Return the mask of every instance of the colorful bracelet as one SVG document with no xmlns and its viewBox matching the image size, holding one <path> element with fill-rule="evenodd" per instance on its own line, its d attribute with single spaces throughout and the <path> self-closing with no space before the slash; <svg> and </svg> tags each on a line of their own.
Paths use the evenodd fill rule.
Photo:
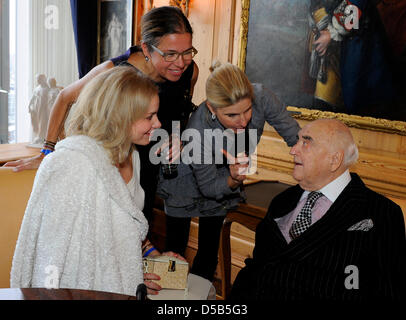
<svg viewBox="0 0 406 320">
<path fill-rule="evenodd" d="M 44 154 L 46 156 L 50 153 L 54 152 L 52 151 L 54 150 L 46 149 L 45 148 L 40 151 L 40 152 Z"/>
<path fill-rule="evenodd" d="M 158 250 L 154 247 L 150 248 L 143 256 L 143 258 L 147 257 L 149 254 L 155 250 Z"/>
<path fill-rule="evenodd" d="M 48 141 L 49 140 L 44 140 L 43 148 L 52 150 L 53 152 L 55 149 L 56 142 Z"/>
<path fill-rule="evenodd" d="M 148 240 L 146 240 L 144 245 L 142 247 L 142 252 L 144 252 L 149 246 L 153 247 L 152 243 Z"/>
</svg>

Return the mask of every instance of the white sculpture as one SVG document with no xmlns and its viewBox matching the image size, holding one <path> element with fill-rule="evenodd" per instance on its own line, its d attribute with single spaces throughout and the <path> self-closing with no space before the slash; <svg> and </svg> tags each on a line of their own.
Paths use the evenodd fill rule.
<svg viewBox="0 0 406 320">
<path fill-rule="evenodd" d="M 46 136 L 47 129 L 50 112 L 58 94 L 60 90 L 56 85 L 56 81 L 54 78 L 50 78 L 47 82 L 47 77 L 43 74 L 36 75 L 37 85 L 33 92 L 33 95 L 30 101 L 29 106 L 29 111 L 31 118 L 32 129 L 31 136 L 31 146 L 41 147 Z"/>
<path fill-rule="evenodd" d="M 53 105 L 58 95 L 61 90 L 56 84 L 57 84 L 55 78 L 49 78 L 47 83 L 48 83 L 49 88 L 48 101 L 48 111 L 50 115 L 50 113 Z"/>
</svg>

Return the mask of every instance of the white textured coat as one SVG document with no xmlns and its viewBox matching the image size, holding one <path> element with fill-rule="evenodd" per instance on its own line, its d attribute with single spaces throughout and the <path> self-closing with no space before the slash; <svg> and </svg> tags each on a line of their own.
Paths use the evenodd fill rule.
<svg viewBox="0 0 406 320">
<path fill-rule="evenodd" d="M 85 136 L 72 136 L 58 143 L 55 152 L 45 157 L 37 173 L 22 224 L 14 255 L 11 273 L 11 287 L 43 287 L 58 284 L 60 288 L 74 288 L 104 291 L 135 295 L 137 286 L 143 282 L 143 276 L 141 243 L 145 238 L 148 228 L 147 222 L 141 210 L 143 205 L 144 194 L 132 197 L 117 168 L 112 165 L 104 148 L 94 140 Z M 139 164 L 138 152 L 134 151 L 133 155 Z M 139 165 L 133 169 L 139 175 Z"/>
</svg>

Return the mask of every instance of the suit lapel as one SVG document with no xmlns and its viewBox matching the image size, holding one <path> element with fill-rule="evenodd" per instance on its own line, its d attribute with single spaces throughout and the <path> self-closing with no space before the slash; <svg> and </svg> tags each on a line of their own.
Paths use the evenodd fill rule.
<svg viewBox="0 0 406 320">
<path fill-rule="evenodd" d="M 295 259 L 303 259 L 312 253 L 317 250 L 331 239 L 357 222 L 364 218 L 360 209 L 365 206 L 366 201 L 365 192 L 365 186 L 361 180 L 357 175 L 352 174 L 352 180 L 343 191 L 334 203 L 322 218 L 314 224 L 299 237 L 289 243 L 288 247 L 278 258 L 285 257 Z"/>
<path fill-rule="evenodd" d="M 284 216 L 294 210 L 300 198 L 304 191 L 299 185 L 297 185 L 288 189 L 279 195 L 274 199 L 269 207 L 267 214 L 265 218 L 258 227 L 257 232 L 259 228 L 264 228 L 264 232 L 266 237 L 268 237 L 267 243 L 273 246 L 273 253 L 276 249 L 278 252 L 280 248 L 284 248 L 288 245 L 275 220 L 276 219 Z M 257 244 L 261 242 L 256 240 Z"/>
<path fill-rule="evenodd" d="M 298 184 L 288 189 L 278 197 L 275 198 L 272 202 L 268 210 L 267 216 L 273 219 L 279 218 L 284 216 L 295 209 L 300 198 L 304 191 Z"/>
</svg>

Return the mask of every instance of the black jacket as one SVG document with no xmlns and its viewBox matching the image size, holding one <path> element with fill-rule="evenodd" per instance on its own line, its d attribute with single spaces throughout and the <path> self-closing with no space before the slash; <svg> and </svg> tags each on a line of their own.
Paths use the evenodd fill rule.
<svg viewBox="0 0 406 320">
<path fill-rule="evenodd" d="M 400 207 L 388 199 L 366 187 L 357 174 L 351 174 L 352 179 L 324 216 L 299 237 L 287 244 L 274 219 L 286 215 L 295 208 L 303 192 L 298 185 L 286 190 L 274 198 L 263 221 L 258 226 L 256 232 L 256 242 L 252 259 L 246 259 L 246 266 L 240 272 L 235 280 L 230 299 L 257 300 L 295 300 L 316 299 L 349 300 L 367 300 L 373 298 L 401 299 L 405 297 L 406 283 L 406 250 L 405 225 Z M 365 219 L 372 219 L 373 227 L 368 231 L 357 230 L 349 231 L 352 226 Z M 347 289 L 348 283 L 354 285 L 353 278 L 358 276 L 359 289 Z M 354 265 L 358 273 L 356 276 Z"/>
</svg>

